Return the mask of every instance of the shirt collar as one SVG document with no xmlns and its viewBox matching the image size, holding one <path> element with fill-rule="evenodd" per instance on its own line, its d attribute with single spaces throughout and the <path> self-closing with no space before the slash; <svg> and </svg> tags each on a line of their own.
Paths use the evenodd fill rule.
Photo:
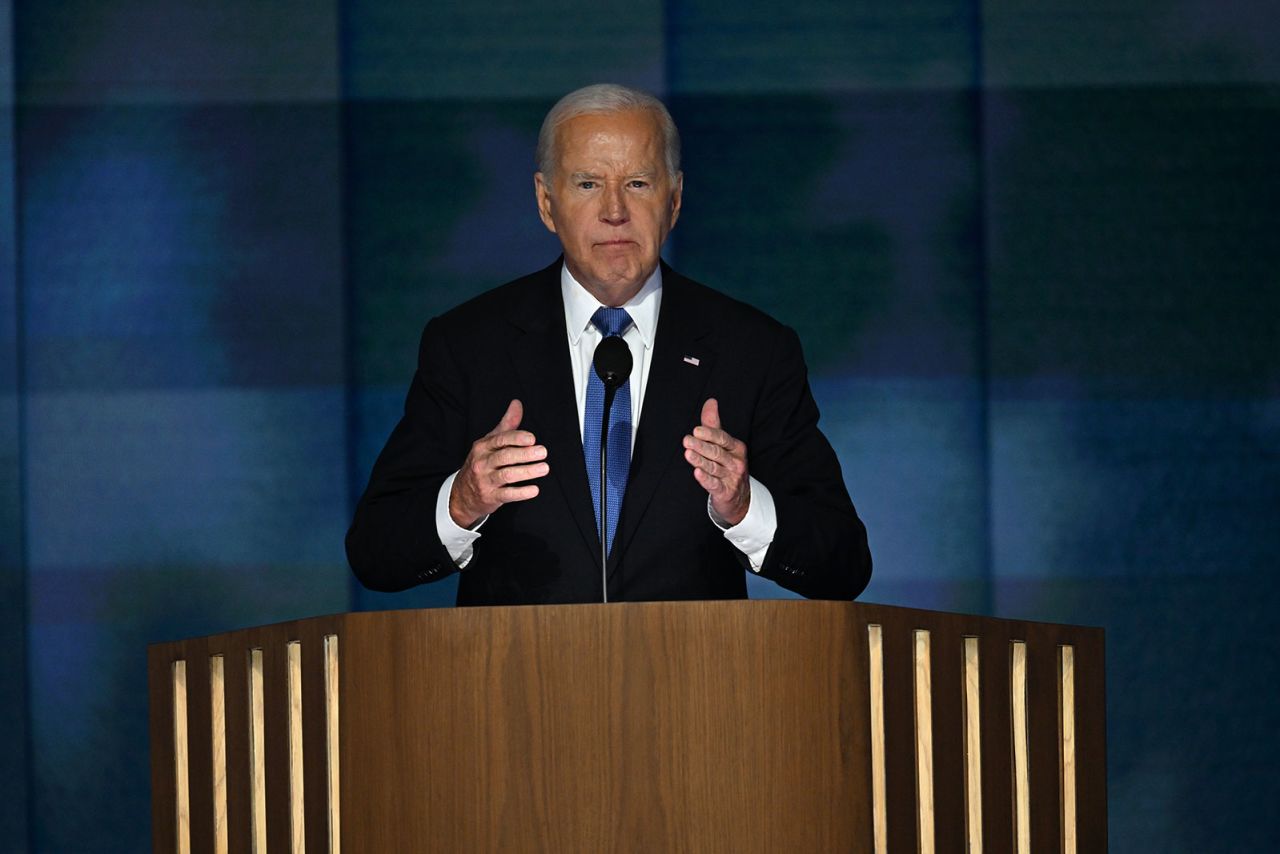
<svg viewBox="0 0 1280 854">
<path fill-rule="evenodd" d="M 576 346 L 589 325 L 593 315 L 603 305 L 575 279 L 565 263 L 561 269 L 561 290 L 565 311 L 566 325 L 571 343 Z M 661 265 L 658 265 L 635 296 L 622 306 L 628 313 L 646 349 L 652 348 L 655 336 L 662 291 Z"/>
</svg>

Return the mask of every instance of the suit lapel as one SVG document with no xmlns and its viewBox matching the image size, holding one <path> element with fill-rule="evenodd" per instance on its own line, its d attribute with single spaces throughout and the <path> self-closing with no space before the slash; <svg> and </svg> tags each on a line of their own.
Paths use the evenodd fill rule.
<svg viewBox="0 0 1280 854">
<path fill-rule="evenodd" d="M 639 529 L 647 510 L 664 478 L 672 476 L 692 476 L 683 460 L 682 438 L 697 424 L 705 386 L 714 365 L 715 354 L 704 339 L 709 328 L 708 321 L 695 294 L 683 278 L 663 264 L 663 293 L 654 351 L 650 367 L 628 482 L 610 563 L 610 573 L 616 570 L 618 556 L 623 554 Z"/>
<path fill-rule="evenodd" d="M 508 347 L 520 384 L 526 416 L 523 426 L 535 434 L 539 442 L 548 448 L 549 480 L 555 483 L 590 553 L 598 555 L 599 543 L 583 455 L 565 325 L 559 273 L 562 261 L 558 260 L 542 272 L 521 299 L 512 301 L 507 318 L 516 330 L 509 340 Z"/>
</svg>

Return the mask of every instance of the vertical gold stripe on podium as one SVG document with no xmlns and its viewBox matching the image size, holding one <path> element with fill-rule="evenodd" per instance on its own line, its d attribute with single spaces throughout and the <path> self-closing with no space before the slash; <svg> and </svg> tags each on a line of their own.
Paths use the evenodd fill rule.
<svg viewBox="0 0 1280 854">
<path fill-rule="evenodd" d="M 267 854 L 266 825 L 265 744 L 265 718 L 263 652 L 261 647 L 249 650 L 250 772 L 250 816 L 251 850 L 254 854 Z"/>
<path fill-rule="evenodd" d="M 935 850 L 935 832 L 933 770 L 932 696 L 930 648 L 930 631 L 917 629 L 914 633 L 914 699 L 918 845 L 919 854 L 932 854 Z"/>
<path fill-rule="evenodd" d="M 175 850 L 181 854 L 187 854 L 190 850 L 189 744 L 188 735 L 186 660 L 176 660 L 171 664 L 175 791 Z"/>
<path fill-rule="evenodd" d="M 982 821 L 982 754 L 980 708 L 980 677 L 979 638 L 964 637 L 963 651 L 964 713 L 965 749 L 964 761 L 967 847 L 968 854 L 983 854 Z"/>
<path fill-rule="evenodd" d="M 287 643 L 287 697 L 289 726 L 288 731 L 288 752 L 291 843 L 292 854 L 302 854 L 305 849 L 304 751 L 302 735 L 302 670 L 300 641 L 294 640 Z"/>
<path fill-rule="evenodd" d="M 1061 688 L 1060 703 L 1061 741 L 1060 762 L 1062 801 L 1062 850 L 1064 854 L 1077 854 L 1077 842 L 1075 727 L 1074 679 L 1074 647 L 1065 644 L 1061 649 Z"/>
<path fill-rule="evenodd" d="M 216 854 L 228 854 L 227 799 L 227 776 L 225 690 L 225 657 L 220 654 L 211 656 L 209 660 L 211 715 L 212 790 L 213 798 L 213 849 Z"/>
<path fill-rule="evenodd" d="M 1030 812 L 1028 718 L 1026 701 L 1027 693 L 1027 666 L 1026 645 L 1025 641 L 1011 641 L 1011 699 L 1015 817 L 1015 851 L 1019 854 L 1030 854 Z"/>
<path fill-rule="evenodd" d="M 327 798 L 330 854 L 339 854 L 341 830 L 340 826 L 339 707 L 339 643 L 337 635 L 326 635 L 324 639 L 325 674 L 324 685 L 326 725 L 326 751 L 328 786 Z"/>
<path fill-rule="evenodd" d="M 868 629 L 872 779 L 873 838 L 875 854 L 887 854 L 886 755 L 885 742 L 884 691 L 884 666 L 882 629 L 881 625 L 869 624 Z"/>
</svg>

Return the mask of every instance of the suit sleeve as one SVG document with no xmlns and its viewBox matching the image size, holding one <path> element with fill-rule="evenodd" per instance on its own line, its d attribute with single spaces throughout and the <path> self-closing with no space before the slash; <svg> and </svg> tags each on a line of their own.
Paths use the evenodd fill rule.
<svg viewBox="0 0 1280 854">
<path fill-rule="evenodd" d="M 435 517 L 437 496 L 444 481 L 459 468 L 474 437 L 467 436 L 465 410 L 466 388 L 439 319 L 428 322 L 420 343 L 418 367 L 406 397 L 403 415 L 375 463 L 366 490 L 359 501 L 346 540 L 347 559 L 360 582 L 371 590 L 393 592 L 445 577 L 458 569 L 439 538 Z"/>
<path fill-rule="evenodd" d="M 830 444 L 818 427 L 819 411 L 811 393 L 799 340 L 794 331 L 784 326 L 777 336 L 753 416 L 748 457 L 749 473 L 767 486 L 775 502 L 778 526 L 759 574 L 808 598 L 853 599 L 864 589 L 871 575 L 871 558 L 865 529 L 848 494 L 838 460 Z"/>
</svg>

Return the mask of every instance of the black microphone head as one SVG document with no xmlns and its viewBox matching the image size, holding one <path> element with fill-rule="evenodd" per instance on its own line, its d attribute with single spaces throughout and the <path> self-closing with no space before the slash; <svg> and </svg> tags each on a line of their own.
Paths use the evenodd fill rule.
<svg viewBox="0 0 1280 854">
<path fill-rule="evenodd" d="M 620 336 L 610 336 L 603 339 L 596 349 L 593 358 L 593 363 L 596 374 L 600 378 L 606 389 L 616 389 L 625 383 L 630 376 L 633 360 L 630 348 Z"/>
</svg>

